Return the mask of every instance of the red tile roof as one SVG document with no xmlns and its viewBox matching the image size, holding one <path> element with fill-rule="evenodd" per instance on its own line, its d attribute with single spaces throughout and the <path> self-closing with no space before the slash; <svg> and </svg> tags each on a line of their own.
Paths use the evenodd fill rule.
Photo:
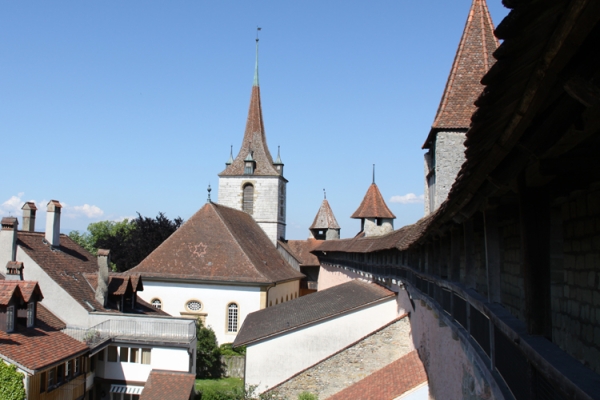
<svg viewBox="0 0 600 400">
<path fill-rule="evenodd" d="M 145 385 L 139 400 L 188 400 L 193 393 L 195 382 L 195 375 L 190 373 L 184 372 L 157 370 L 152 370 Z"/>
<path fill-rule="evenodd" d="M 327 200 L 324 199 L 312 224 L 309 229 L 341 229 Z"/>
<path fill-rule="evenodd" d="M 53 364 L 80 354 L 88 350 L 86 345 L 62 333 L 59 329 L 62 322 L 42 306 L 38 304 L 36 327 L 32 328 L 26 328 L 21 324 L 17 324 L 17 330 L 11 334 L 0 330 L 0 354 L 18 364 L 30 370 L 40 370 Z"/>
<path fill-rule="evenodd" d="M 18 290 L 23 298 L 24 302 L 29 302 L 32 296 L 35 294 L 37 295 L 37 300 L 42 300 L 43 298 L 42 294 L 37 281 L 3 280 L 5 281 L 0 282 L 0 305 L 6 305 L 12 296 L 14 292 Z"/>
<path fill-rule="evenodd" d="M 468 17 L 445 89 L 429 135 L 422 148 L 429 148 L 436 132 L 445 129 L 468 129 L 471 123 L 471 117 L 476 109 L 474 103 L 484 88 L 480 82 L 485 73 L 491 68 L 495 61 L 492 55 L 498 46 L 498 42 L 494 35 L 494 27 L 485 0 L 473 0 Z"/>
<path fill-rule="evenodd" d="M 207 203 L 182 226 L 136 267 L 127 273 L 140 273 L 144 278 L 151 277 L 188 279 L 265 284 L 296 279 L 300 279 L 305 276 L 293 269 L 283 258 L 270 240 L 249 214 L 224 206 L 213 203 Z"/>
<path fill-rule="evenodd" d="M 17 245 L 59 285 L 73 298 L 87 310 L 92 311 L 86 302 L 90 304 L 98 311 L 121 313 L 116 310 L 103 307 L 95 298 L 95 289 L 91 286 L 97 284 L 96 280 L 87 281 L 86 274 L 96 274 L 98 269 L 97 258 L 73 241 L 70 237 L 60 234 L 60 248 L 51 248 L 45 241 L 44 232 L 34 232 L 18 231 Z M 138 300 L 141 311 L 147 314 L 156 314 L 165 315 L 163 312 Z M 27 267 L 24 274 L 27 278 Z"/>
<path fill-rule="evenodd" d="M 351 386 L 328 398 L 328 400 L 345 400 L 349 399 L 372 400 L 392 400 L 427 381 L 427 375 L 416 350 L 412 352 L 384 367 Z"/>
<path fill-rule="evenodd" d="M 358 209 L 352 214 L 351 218 L 396 218 L 395 216 L 387 206 L 376 184 L 372 183 L 369 188 Z"/>
<path fill-rule="evenodd" d="M 295 257 L 300 263 L 301 266 L 319 266 L 320 264 L 318 258 L 314 254 L 310 253 L 322 243 L 324 242 L 323 240 L 311 239 L 305 240 L 288 240 L 287 243 L 288 248 L 290 249 Z"/>
<path fill-rule="evenodd" d="M 243 175 L 245 163 L 244 162 L 245 158 L 252 152 L 252 157 L 257 164 L 253 175 L 272 176 L 279 175 L 273 164 L 273 160 L 268 148 L 266 138 L 262 113 L 260 94 L 260 86 L 254 85 L 252 89 L 249 109 L 243 141 L 239 152 L 232 164 L 227 166 L 225 170 L 220 173 L 219 176 L 228 176 Z"/>
</svg>

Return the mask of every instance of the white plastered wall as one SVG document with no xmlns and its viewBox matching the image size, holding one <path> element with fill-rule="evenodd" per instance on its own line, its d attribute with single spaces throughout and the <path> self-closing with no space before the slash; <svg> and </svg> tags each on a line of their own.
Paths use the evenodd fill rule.
<svg viewBox="0 0 600 400">
<path fill-rule="evenodd" d="M 281 177 L 277 176 L 265 177 L 248 175 L 247 177 L 219 177 L 218 203 L 238 210 L 242 210 L 243 195 L 243 186 L 249 183 L 254 186 L 254 191 L 253 218 L 264 231 L 275 245 L 280 236 L 285 238 L 286 192 L 286 181 Z M 280 195 L 283 195 L 283 214 L 280 213 Z"/>
<path fill-rule="evenodd" d="M 248 346 L 246 357 L 246 385 L 258 385 L 258 391 L 262 392 L 286 380 L 297 373 L 333 354 L 358 340 L 391 321 L 398 316 L 395 298 L 390 298 L 380 303 L 287 333 Z"/>
<path fill-rule="evenodd" d="M 242 286 L 196 283 L 163 282 L 144 278 L 144 290 L 137 295 L 149 303 L 156 298 L 162 302 L 162 310 L 173 316 L 186 316 L 193 318 L 197 315 L 206 314 L 206 325 L 213 327 L 219 344 L 234 342 L 237 333 L 227 332 L 227 319 L 228 305 L 235 302 L 238 306 L 238 330 L 249 313 L 260 310 L 260 286 Z M 186 304 L 191 300 L 201 301 L 202 309 L 195 314 L 186 308 Z"/>
</svg>

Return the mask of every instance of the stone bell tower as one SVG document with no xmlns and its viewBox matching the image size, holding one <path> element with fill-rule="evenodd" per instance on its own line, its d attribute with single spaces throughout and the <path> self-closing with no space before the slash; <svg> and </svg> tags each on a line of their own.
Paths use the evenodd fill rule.
<svg viewBox="0 0 600 400">
<path fill-rule="evenodd" d="M 271 154 L 267 145 L 262 113 L 258 72 L 258 37 L 256 43 L 256 63 L 249 109 L 244 136 L 240 150 L 234 160 L 232 152 L 225 168 L 219 175 L 218 203 L 230 207 L 244 211 L 252 216 L 259 225 L 275 245 L 279 239 L 285 239 L 286 215 L 286 185 L 288 181 L 283 176 L 283 164 L 278 151 L 277 159 L 273 161 Z"/>
</svg>

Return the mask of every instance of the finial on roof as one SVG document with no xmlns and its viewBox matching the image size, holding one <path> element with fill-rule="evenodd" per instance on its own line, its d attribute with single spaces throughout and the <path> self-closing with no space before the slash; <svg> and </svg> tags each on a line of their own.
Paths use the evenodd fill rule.
<svg viewBox="0 0 600 400">
<path fill-rule="evenodd" d="M 208 194 L 207 203 L 211 203 L 211 195 L 210 195 L 212 188 L 211 190 L 210 182 L 207 189 Z"/>
<path fill-rule="evenodd" d="M 259 45 L 259 41 L 258 32 L 262 29 L 259 27 L 257 27 L 256 36 L 256 57 L 255 72 L 253 86 L 259 86 L 258 69 L 258 55 Z"/>
<path fill-rule="evenodd" d="M 278 146 L 278 152 L 276 162 L 275 160 L 274 164 L 283 164 L 283 163 L 280 156 L 280 146 Z"/>
<path fill-rule="evenodd" d="M 323 189 L 324 196 L 324 200 L 326 200 L 326 191 L 327 190 Z"/>
<path fill-rule="evenodd" d="M 233 147 L 231 144 L 230 149 L 230 156 L 227 162 L 226 163 L 227 166 L 231 165 L 233 162 L 232 147 Z"/>
<path fill-rule="evenodd" d="M 372 183 L 375 184 L 375 164 L 373 164 L 373 176 Z"/>
</svg>

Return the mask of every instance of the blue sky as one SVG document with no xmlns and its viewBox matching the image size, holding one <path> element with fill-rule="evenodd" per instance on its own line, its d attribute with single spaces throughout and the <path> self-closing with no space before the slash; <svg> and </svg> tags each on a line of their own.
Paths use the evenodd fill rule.
<svg viewBox="0 0 600 400">
<path fill-rule="evenodd" d="M 360 203 L 371 181 L 372 164 L 376 163 L 376 182 L 396 217 L 395 228 L 417 221 L 423 214 L 423 152 L 420 148 L 430 129 L 466 19 L 471 0 L 373 1 L 94 1 L 0 1 L 0 135 L 4 169 L 0 181 L 0 215 L 20 216 L 23 201 L 35 200 L 43 209 L 50 198 L 65 203 L 62 230 L 85 229 L 90 222 L 165 212 L 167 216 L 187 219 L 206 203 L 208 183 L 212 184 L 212 199 L 217 199 L 218 176 L 228 157 L 231 144 L 236 155 L 243 136 L 253 75 L 255 27 L 262 26 L 260 46 L 260 82 L 267 141 L 274 155 L 279 144 L 288 184 L 287 213 L 287 238 L 304 239 L 323 198 L 323 188 L 346 238 L 358 233 L 360 222 L 349 218 Z M 487 0 L 495 25 L 508 13 L 499 0 Z M 36 229 L 44 230 L 44 213 L 40 214 Z"/>
</svg>

